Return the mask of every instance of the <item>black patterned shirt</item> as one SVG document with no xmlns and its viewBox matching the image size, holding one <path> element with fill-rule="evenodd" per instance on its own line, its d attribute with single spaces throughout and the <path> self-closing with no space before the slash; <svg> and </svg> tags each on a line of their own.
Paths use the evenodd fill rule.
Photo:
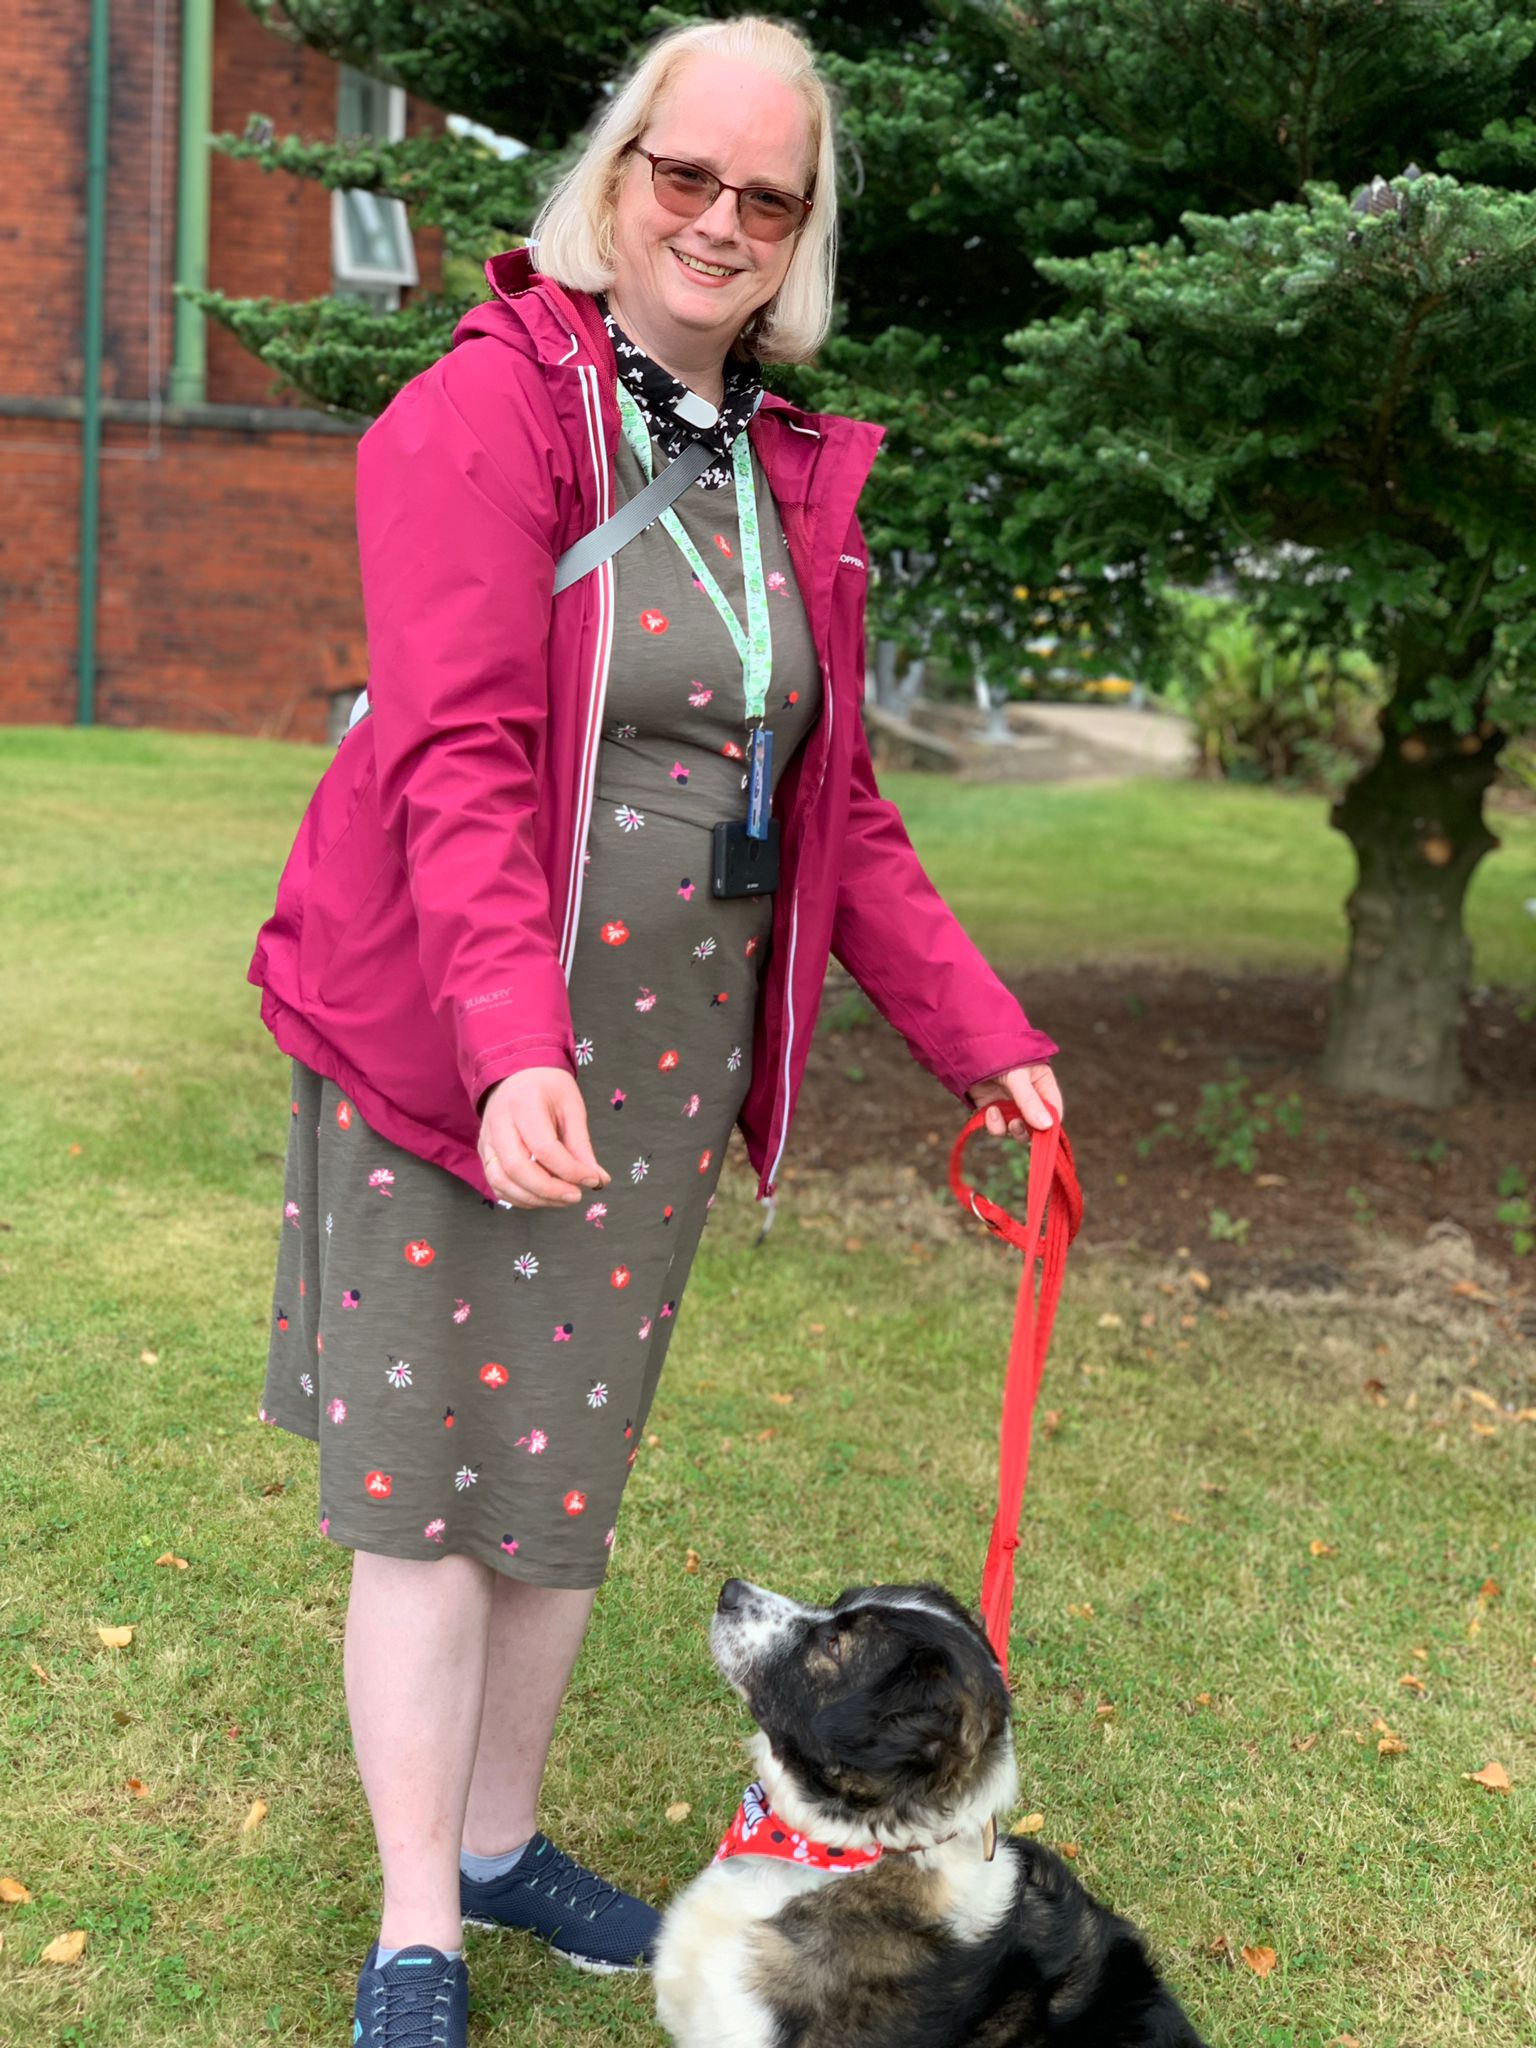
<svg viewBox="0 0 1536 2048">
<path fill-rule="evenodd" d="M 713 425 L 700 427 L 678 417 L 673 409 L 678 400 L 689 394 L 686 385 L 627 338 L 609 310 L 605 295 L 598 294 L 597 301 L 615 350 L 619 377 L 633 397 L 649 429 L 670 463 L 693 441 L 704 440 L 715 452 L 716 457 L 697 480 L 704 489 L 719 489 L 733 483 L 731 447 L 756 410 L 764 394 L 757 360 L 743 361 L 733 356 L 724 363 L 724 399 Z"/>
</svg>

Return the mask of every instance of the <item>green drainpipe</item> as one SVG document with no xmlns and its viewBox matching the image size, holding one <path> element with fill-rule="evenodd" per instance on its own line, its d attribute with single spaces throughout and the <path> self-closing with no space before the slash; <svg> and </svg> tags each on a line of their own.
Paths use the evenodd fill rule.
<svg viewBox="0 0 1536 2048">
<path fill-rule="evenodd" d="M 208 142 L 212 119 L 212 50 L 213 0 L 182 0 L 180 114 L 175 265 L 177 285 L 202 290 L 207 288 L 210 203 L 210 158 Z M 178 292 L 174 302 L 174 340 L 168 395 L 171 404 L 202 405 L 206 397 L 206 319 L 201 309 Z"/>
<path fill-rule="evenodd" d="M 88 129 L 86 183 L 86 217 L 77 660 L 77 723 L 86 727 L 95 723 L 96 633 L 99 558 L 98 553 L 106 192 L 109 96 L 109 0 L 91 0 L 88 87 Z"/>
</svg>

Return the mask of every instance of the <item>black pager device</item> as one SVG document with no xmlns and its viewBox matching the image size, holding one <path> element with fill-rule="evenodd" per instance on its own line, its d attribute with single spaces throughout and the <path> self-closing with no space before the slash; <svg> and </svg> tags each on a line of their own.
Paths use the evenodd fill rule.
<svg viewBox="0 0 1536 2048">
<path fill-rule="evenodd" d="M 779 876 L 779 820 L 769 819 L 767 836 L 761 839 L 750 836 L 745 819 L 716 822 L 712 829 L 712 891 L 715 897 L 736 897 L 770 893 L 777 888 Z"/>
</svg>

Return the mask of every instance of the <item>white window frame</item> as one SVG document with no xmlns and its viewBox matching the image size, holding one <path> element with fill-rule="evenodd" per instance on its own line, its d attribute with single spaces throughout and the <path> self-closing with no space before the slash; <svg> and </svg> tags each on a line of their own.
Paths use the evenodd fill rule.
<svg viewBox="0 0 1536 2048">
<path fill-rule="evenodd" d="M 400 286 L 417 286 L 420 281 L 413 240 L 405 206 L 400 200 L 371 194 L 365 195 L 394 218 L 402 258 L 398 264 L 369 265 L 357 262 L 350 252 L 347 230 L 347 208 L 356 188 L 337 188 L 331 194 L 332 273 L 334 285 L 359 285 L 372 297 L 382 289 L 390 295 L 391 310 L 398 309 Z M 401 86 L 386 85 L 386 132 L 380 139 L 392 142 L 404 139 L 406 122 L 406 92 Z M 376 90 L 382 82 L 369 79 Z"/>
</svg>

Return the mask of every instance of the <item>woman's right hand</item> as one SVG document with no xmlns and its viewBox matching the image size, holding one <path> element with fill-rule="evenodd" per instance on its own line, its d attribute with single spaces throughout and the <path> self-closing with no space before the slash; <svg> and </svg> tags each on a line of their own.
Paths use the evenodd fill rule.
<svg viewBox="0 0 1536 2048">
<path fill-rule="evenodd" d="M 517 1207 L 556 1207 L 580 1200 L 582 1192 L 608 1185 L 612 1177 L 596 1161 L 588 1133 L 585 1104 L 575 1077 L 563 1067 L 530 1067 L 503 1079 L 490 1090 L 483 1105 L 478 1152 L 488 1183 L 499 1198 Z"/>
</svg>

